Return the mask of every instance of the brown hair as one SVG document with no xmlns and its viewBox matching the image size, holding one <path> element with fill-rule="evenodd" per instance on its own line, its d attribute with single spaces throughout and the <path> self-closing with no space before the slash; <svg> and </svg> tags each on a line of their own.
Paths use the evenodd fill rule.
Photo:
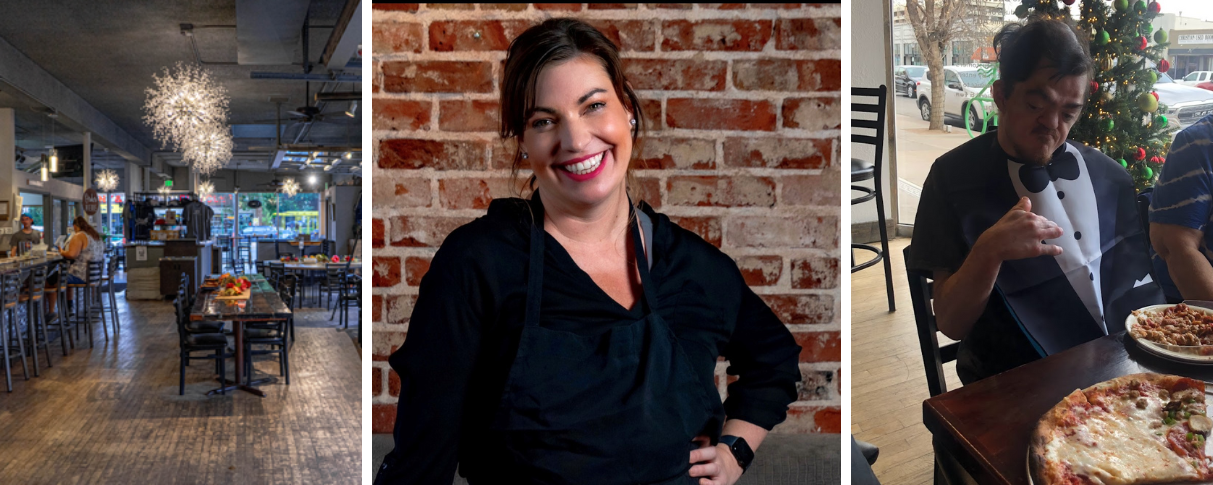
<svg viewBox="0 0 1213 485">
<path fill-rule="evenodd" d="M 94 240 L 100 240 L 101 236 L 98 232 L 89 222 L 84 216 L 77 216 L 73 221 L 73 225 L 83 232 L 90 236 Z"/>
<path fill-rule="evenodd" d="M 526 122 L 535 106 L 535 94 L 538 77 L 544 67 L 583 55 L 590 55 L 600 62 L 611 79 L 616 94 L 637 122 L 632 129 L 632 138 L 635 153 L 639 153 L 638 139 L 645 122 L 638 97 L 632 88 L 627 84 L 617 47 L 597 29 L 582 21 L 570 18 L 552 18 L 528 29 L 511 42 L 505 64 L 500 93 L 501 128 L 500 135 L 503 139 L 520 139 L 526 128 Z M 511 173 L 515 181 L 522 160 L 520 142 L 511 162 Z M 527 184 L 532 194 L 535 188 L 536 178 L 533 174 Z M 628 179 L 632 179 L 632 171 L 628 169 Z"/>
</svg>

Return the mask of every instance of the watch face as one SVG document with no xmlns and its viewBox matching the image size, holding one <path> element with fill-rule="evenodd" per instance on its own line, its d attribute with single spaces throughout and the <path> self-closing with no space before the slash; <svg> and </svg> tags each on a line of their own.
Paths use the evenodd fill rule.
<svg viewBox="0 0 1213 485">
<path fill-rule="evenodd" d="M 754 455 L 752 450 L 744 438 L 739 437 L 735 437 L 735 441 L 731 444 L 729 446 L 738 463 L 744 470 L 747 470 L 753 459 Z"/>
</svg>

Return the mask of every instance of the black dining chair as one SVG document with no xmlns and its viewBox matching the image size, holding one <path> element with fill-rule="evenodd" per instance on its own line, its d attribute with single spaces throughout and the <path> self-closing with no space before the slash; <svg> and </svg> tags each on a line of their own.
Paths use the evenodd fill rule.
<svg viewBox="0 0 1213 485">
<path fill-rule="evenodd" d="M 28 381 L 30 377 L 25 353 L 23 339 L 16 323 L 15 310 L 19 300 L 21 289 L 21 275 L 17 272 L 11 272 L 0 275 L 0 344 L 3 348 L 5 379 L 8 393 L 13 391 L 11 373 L 11 359 L 20 358 L 24 379 Z M 16 352 L 11 351 L 15 344 Z"/>
<path fill-rule="evenodd" d="M 45 285 L 47 274 L 47 266 L 37 265 L 22 273 L 22 277 L 27 283 L 23 289 L 18 301 L 24 305 L 26 317 L 27 339 L 29 343 L 30 354 L 33 358 L 34 376 L 40 376 L 40 364 L 38 356 L 38 349 L 43 348 L 47 367 L 53 367 L 49 349 L 50 345 L 45 314 L 42 310 L 42 303 L 45 292 Z"/>
<path fill-rule="evenodd" d="M 77 297 L 73 299 L 75 310 L 75 316 L 73 324 L 78 330 L 80 326 L 84 327 L 88 335 L 90 348 L 94 346 L 92 330 L 94 315 L 98 315 L 107 343 L 109 339 L 109 332 L 105 320 L 105 315 L 100 306 L 100 285 L 102 273 L 102 263 L 97 261 L 86 262 L 86 280 L 82 283 L 67 283 L 65 287 Z M 60 278 L 66 278 L 68 274 L 64 273 Z"/>
<path fill-rule="evenodd" d="M 290 385 L 289 348 L 287 337 L 291 319 L 276 320 L 260 322 L 249 322 L 244 325 L 244 335 L 245 369 L 245 375 L 252 377 L 253 359 L 256 355 L 278 354 L 279 358 L 279 369 L 280 375 L 284 376 L 286 384 Z M 284 302 L 291 301 L 297 283 L 293 276 L 282 279 L 279 290 L 279 295 Z M 260 350 L 254 346 L 261 346 Z"/>
<path fill-rule="evenodd" d="M 67 274 L 70 262 L 66 260 L 61 260 L 56 264 L 50 265 L 48 272 L 48 281 L 51 275 L 56 275 L 54 279 L 55 283 L 48 285 L 45 291 L 56 294 L 56 307 L 52 310 L 55 314 L 55 321 L 61 333 L 60 338 L 66 340 L 62 342 L 65 356 L 69 354 L 69 348 L 76 349 L 76 340 L 73 336 L 73 328 L 78 336 L 79 329 L 73 320 L 68 317 Z"/>
<path fill-rule="evenodd" d="M 216 360 L 216 373 L 220 376 L 221 388 L 221 394 L 226 394 L 225 389 L 227 384 L 226 375 L 226 359 L 234 357 L 234 353 L 229 353 L 227 338 L 222 332 L 211 332 L 207 333 L 191 331 L 191 323 L 200 323 L 190 321 L 188 311 L 184 301 L 189 298 L 180 293 L 174 300 L 177 315 L 176 322 L 179 338 L 179 395 L 184 395 L 185 377 L 185 369 L 191 360 Z M 195 352 L 209 352 L 208 354 L 194 355 Z"/>
<path fill-rule="evenodd" d="M 852 274 L 883 262 L 889 311 L 896 311 L 893 291 L 884 202 L 882 176 L 884 139 L 885 133 L 887 90 L 885 85 L 876 88 L 853 87 L 851 91 L 852 97 L 876 98 L 874 103 L 851 102 L 852 143 L 871 145 L 874 149 L 874 156 L 872 160 L 852 157 L 851 162 L 851 191 L 863 194 L 850 200 L 852 206 L 874 200 L 876 204 L 878 229 L 880 237 L 880 248 L 869 244 L 852 243 Z M 854 262 L 854 250 L 859 250 L 874 253 L 873 258 L 858 264 Z M 868 188 L 854 183 L 873 180 L 873 188 Z"/>
</svg>

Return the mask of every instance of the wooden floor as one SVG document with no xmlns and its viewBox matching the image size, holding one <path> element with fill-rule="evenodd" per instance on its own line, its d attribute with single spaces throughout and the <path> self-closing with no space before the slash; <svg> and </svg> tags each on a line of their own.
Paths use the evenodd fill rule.
<svg viewBox="0 0 1213 485">
<path fill-rule="evenodd" d="M 916 333 L 913 309 L 910 301 L 902 252 L 910 239 L 890 240 L 891 264 L 897 311 L 893 313 L 888 312 L 883 267 L 877 266 L 852 274 L 851 297 L 851 378 L 852 432 L 857 439 L 876 444 L 880 449 L 879 458 L 872 468 L 883 485 L 932 484 L 933 460 L 930 434 L 922 424 L 922 403 L 929 395 Z M 944 365 L 949 389 L 959 386 L 954 363 Z M 947 343 L 947 339 L 940 335 L 942 343 Z"/>
<path fill-rule="evenodd" d="M 296 315 L 297 340 L 289 353 L 293 382 L 262 385 L 269 397 L 261 398 L 242 392 L 208 398 L 204 392 L 217 386 L 212 361 L 196 361 L 186 368 L 185 396 L 178 396 L 178 341 L 170 302 L 127 301 L 119 294 L 121 335 L 105 343 L 98 325 L 93 349 L 81 348 L 64 358 L 57 340 L 52 351 L 54 368 L 43 368 L 41 376 L 25 382 L 18 367 L 14 372 L 14 393 L 6 394 L 0 382 L 0 483 L 41 484 L 238 484 L 302 483 L 361 484 L 361 375 L 359 353 L 347 332 L 335 331 L 324 309 L 300 309 Z M 256 361 L 257 374 L 278 374 L 275 356 Z M 358 315 L 351 311 L 351 331 Z"/>
</svg>

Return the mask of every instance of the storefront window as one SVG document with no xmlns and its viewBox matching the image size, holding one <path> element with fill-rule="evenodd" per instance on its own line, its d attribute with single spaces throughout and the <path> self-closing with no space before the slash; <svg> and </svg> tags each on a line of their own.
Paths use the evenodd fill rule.
<svg viewBox="0 0 1213 485">
<path fill-rule="evenodd" d="M 235 225 L 235 210 L 233 205 L 236 195 L 229 193 L 218 194 L 208 195 L 201 198 L 202 202 L 208 206 L 214 211 L 214 215 L 211 220 L 211 233 L 212 237 L 225 236 L 230 236 L 233 234 Z"/>
<path fill-rule="evenodd" d="M 100 194 L 99 198 L 101 202 L 100 207 L 101 226 L 98 229 L 104 233 L 109 235 L 109 239 L 112 244 L 125 244 L 122 215 L 123 205 L 125 202 L 125 194 L 118 193 L 108 194 L 108 204 L 107 201 L 107 194 Z"/>
<path fill-rule="evenodd" d="M 238 198 L 238 212 L 237 228 L 240 236 L 263 237 L 273 238 L 278 237 L 278 231 L 274 221 L 274 217 L 278 211 L 278 193 L 239 193 Z M 255 201 L 259 202 L 259 207 L 250 207 L 249 203 Z"/>
<path fill-rule="evenodd" d="M 292 197 L 281 193 L 280 198 L 279 211 L 276 215 L 276 225 L 282 238 L 293 239 L 300 235 L 309 235 L 314 239 L 320 238 L 319 229 L 319 213 L 320 195 L 316 193 L 300 193 Z"/>
</svg>

